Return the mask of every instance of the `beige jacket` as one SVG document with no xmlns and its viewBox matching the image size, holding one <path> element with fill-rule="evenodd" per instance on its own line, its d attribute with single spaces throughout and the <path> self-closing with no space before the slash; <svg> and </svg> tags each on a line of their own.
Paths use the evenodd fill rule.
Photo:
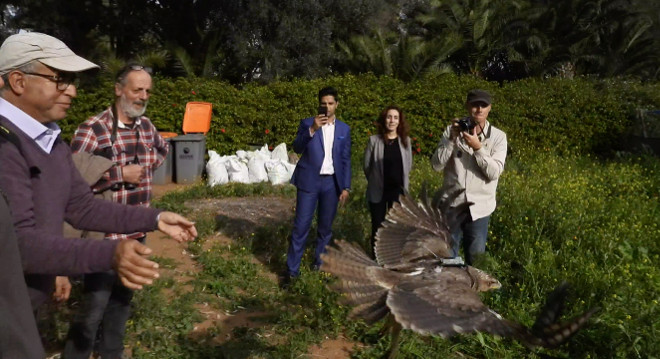
<svg viewBox="0 0 660 359">
<path fill-rule="evenodd" d="M 507 151 L 507 138 L 505 133 L 493 126 L 487 121 L 483 133 L 479 135 L 482 145 L 478 151 L 474 151 L 459 137 L 452 141 L 450 139 L 451 125 L 447 127 L 439 144 L 431 159 L 431 163 L 435 171 L 443 171 L 444 175 L 443 188 L 444 193 L 451 193 L 464 188 L 464 193 L 455 199 L 451 206 L 455 206 L 468 202 L 474 203 L 470 206 L 470 213 L 473 220 L 489 216 L 496 208 L 496 190 L 499 177 L 503 172 Z"/>
<path fill-rule="evenodd" d="M 104 157 L 85 152 L 73 153 L 72 157 L 74 164 L 90 187 L 97 182 L 102 178 L 104 173 L 110 169 L 113 165 L 112 161 Z M 77 238 L 104 239 L 105 233 L 97 232 L 84 231 L 76 229 L 67 223 L 64 223 L 64 236 L 68 238 Z M 111 201 L 112 201 L 112 191 L 108 190 L 96 195 L 96 197 Z"/>
</svg>

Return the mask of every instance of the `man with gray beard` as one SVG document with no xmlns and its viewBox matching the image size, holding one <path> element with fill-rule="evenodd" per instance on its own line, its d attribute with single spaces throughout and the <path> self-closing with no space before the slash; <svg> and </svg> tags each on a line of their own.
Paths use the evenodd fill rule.
<svg viewBox="0 0 660 359">
<path fill-rule="evenodd" d="M 148 207 L 152 196 L 152 173 L 164 160 L 168 152 L 168 145 L 159 134 L 149 119 L 143 115 L 146 109 L 152 86 L 151 69 L 137 64 L 130 64 L 120 70 L 116 78 L 114 104 L 99 114 L 88 119 L 78 127 L 71 144 L 73 153 L 85 152 L 112 160 L 112 165 L 91 188 L 96 193 L 104 193 L 105 197 L 122 204 Z M 101 326 L 100 341 L 97 348 L 101 358 L 121 359 L 123 351 L 123 341 L 126 323 L 130 315 L 130 302 L 134 292 L 122 285 L 114 271 L 84 275 L 83 302 L 71 325 L 65 348 L 63 357 L 68 359 L 83 358 L 88 359 L 93 350 L 97 332 Z M 121 240 L 134 239 L 144 243 L 146 233 L 138 232 L 129 234 L 105 233 L 105 240 Z"/>
</svg>

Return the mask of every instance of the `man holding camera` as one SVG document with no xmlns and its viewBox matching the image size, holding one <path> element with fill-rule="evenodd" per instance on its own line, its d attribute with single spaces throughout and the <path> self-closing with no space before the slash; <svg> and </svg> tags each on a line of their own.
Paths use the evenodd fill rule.
<svg viewBox="0 0 660 359">
<path fill-rule="evenodd" d="M 454 256 L 457 256 L 462 243 L 466 263 L 471 265 L 477 255 L 484 253 L 488 231 L 489 218 L 496 206 L 496 190 L 499 177 L 503 171 L 507 152 L 507 138 L 505 133 L 490 124 L 487 120 L 491 107 L 492 99 L 490 94 L 483 90 L 476 89 L 468 92 L 465 106 L 470 116 L 459 119 L 454 119 L 444 132 L 442 139 L 431 159 L 431 163 L 435 171 L 444 171 L 443 192 L 447 195 L 462 190 L 464 191 L 451 202 L 451 208 L 470 203 L 467 215 L 458 217 L 463 219 L 453 228 L 452 235 Z"/>
<path fill-rule="evenodd" d="M 146 109 L 152 86 L 152 81 L 149 68 L 135 64 L 129 64 L 118 71 L 114 88 L 115 102 L 107 109 L 79 125 L 71 144 L 75 162 L 80 154 L 93 154 L 92 160 L 97 159 L 97 166 L 84 165 L 85 169 L 101 166 L 102 161 L 111 160 L 110 167 L 91 188 L 96 193 L 102 193 L 104 198 L 126 205 L 149 207 L 152 189 L 152 173 L 164 160 L 168 152 L 168 146 L 149 119 L 143 115 Z M 130 314 L 130 304 L 133 292 L 119 283 L 116 273 L 112 271 L 88 274 L 84 278 L 84 297 L 83 304 L 73 320 L 64 350 L 64 357 L 68 359 L 89 358 L 92 351 L 97 330 L 102 322 L 99 349 L 102 358 L 113 358 L 122 356 L 125 326 Z M 135 239 L 144 244 L 145 233 L 138 232 L 129 234 L 105 233 L 105 240 L 126 240 Z"/>
<path fill-rule="evenodd" d="M 332 235 L 331 227 L 337 211 L 337 205 L 345 203 L 349 196 L 351 177 L 351 142 L 349 126 L 336 118 L 336 110 L 338 106 L 338 95 L 336 89 L 327 86 L 318 92 L 319 109 L 317 115 L 301 121 L 293 145 L 294 152 L 301 154 L 290 182 L 297 187 L 296 211 L 293 229 L 287 254 L 287 270 L 281 283 L 283 287 L 288 286 L 291 279 L 299 276 L 299 270 L 312 220 L 318 206 L 317 239 L 314 268 L 318 268 L 321 263 L 320 255 L 325 252 L 325 248 L 329 243 Z"/>
</svg>

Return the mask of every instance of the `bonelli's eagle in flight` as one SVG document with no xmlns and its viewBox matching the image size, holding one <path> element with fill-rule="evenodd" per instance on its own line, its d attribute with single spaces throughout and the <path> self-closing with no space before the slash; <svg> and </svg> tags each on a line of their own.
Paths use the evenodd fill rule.
<svg viewBox="0 0 660 359">
<path fill-rule="evenodd" d="M 451 259 L 451 224 L 456 223 L 461 213 L 465 213 L 468 205 L 450 210 L 446 204 L 451 203 L 451 199 L 440 200 L 443 196 L 438 192 L 431 202 L 423 189 L 420 202 L 416 203 L 409 195 L 400 196 L 401 203 L 394 203 L 376 237 L 375 252 L 377 263 L 373 260 L 358 246 L 342 240 L 336 241 L 336 247 L 329 246 L 323 256 L 321 270 L 333 274 L 339 279 L 334 285 L 335 289 L 345 294 L 346 301 L 353 306 L 350 316 L 364 319 L 367 323 L 373 323 L 391 313 L 397 325 L 393 331 L 394 335 L 391 354 L 395 355 L 398 344 L 398 333 L 401 327 L 423 335 L 434 335 L 449 337 L 459 333 L 484 332 L 519 340 L 529 347 L 554 347 L 564 342 L 584 325 L 596 309 L 591 310 L 563 323 L 558 322 L 566 295 L 567 285 L 563 283 L 551 293 L 535 324 L 530 328 L 509 320 L 504 319 L 481 301 L 479 292 L 500 288 L 500 282 L 483 271 L 471 266 L 463 264 L 461 259 Z"/>
</svg>

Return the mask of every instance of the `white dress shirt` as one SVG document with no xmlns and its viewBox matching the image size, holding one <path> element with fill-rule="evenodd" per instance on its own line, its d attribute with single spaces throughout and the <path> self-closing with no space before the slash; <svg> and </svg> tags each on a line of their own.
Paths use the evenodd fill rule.
<svg viewBox="0 0 660 359">
<path fill-rule="evenodd" d="M 324 159 L 321 167 L 320 174 L 323 175 L 333 175 L 335 171 L 332 156 L 332 151 L 334 142 L 335 126 L 334 120 L 332 123 L 327 123 L 321 127 L 322 132 L 323 136 L 324 152 Z"/>
</svg>

